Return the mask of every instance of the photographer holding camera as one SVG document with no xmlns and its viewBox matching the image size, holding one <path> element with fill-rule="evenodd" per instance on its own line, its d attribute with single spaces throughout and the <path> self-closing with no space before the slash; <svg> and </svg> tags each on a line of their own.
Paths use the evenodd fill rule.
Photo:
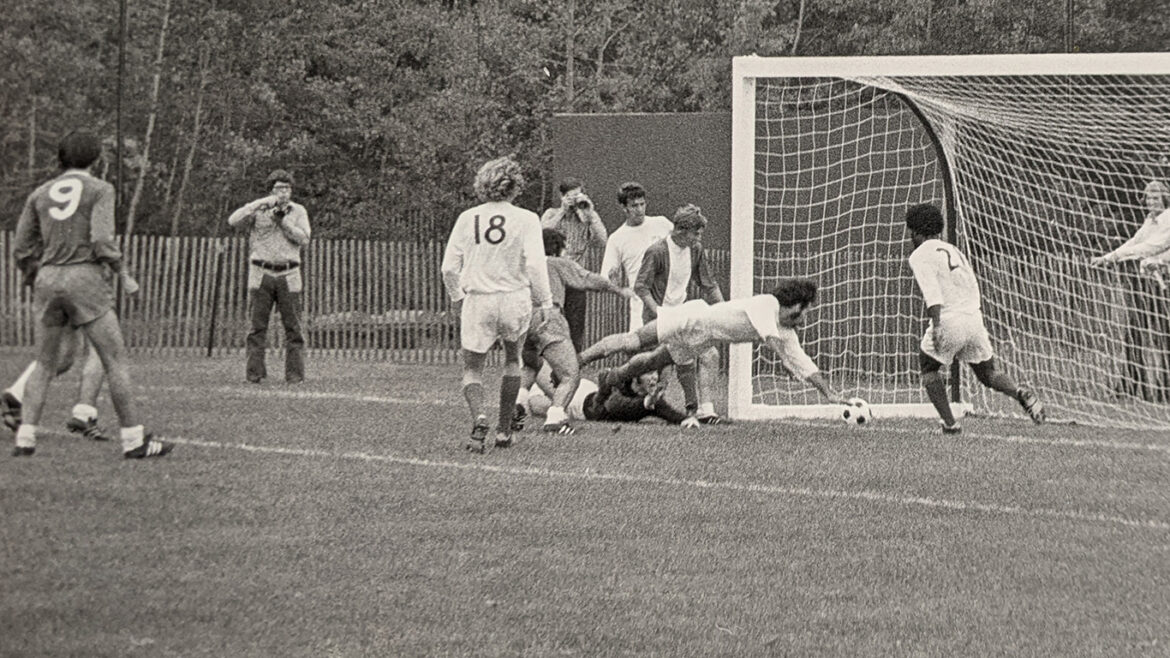
<svg viewBox="0 0 1170 658">
<path fill-rule="evenodd" d="M 227 221 L 232 227 L 248 227 L 250 247 L 248 285 L 251 307 L 251 329 L 246 339 L 247 351 L 246 377 L 249 382 L 258 383 L 267 376 L 265 361 L 266 340 L 271 311 L 274 304 L 279 309 L 286 339 L 285 380 L 290 383 L 298 383 L 304 380 L 304 341 L 301 324 L 300 298 L 303 288 L 300 251 L 310 240 L 310 225 L 305 207 L 291 201 L 293 179 L 289 172 L 275 169 L 265 180 L 271 194 L 251 202 L 233 212 Z"/>
<path fill-rule="evenodd" d="M 565 237 L 566 243 L 563 256 L 585 267 L 585 257 L 589 248 L 595 246 L 604 248 L 608 237 L 608 233 L 591 200 L 584 192 L 582 181 L 568 176 L 558 185 L 562 196 L 560 207 L 546 209 L 541 218 L 542 228 L 559 230 Z M 567 290 L 562 311 L 569 325 L 571 338 L 577 352 L 583 350 L 583 335 L 586 318 L 586 292 L 579 290 Z"/>
</svg>

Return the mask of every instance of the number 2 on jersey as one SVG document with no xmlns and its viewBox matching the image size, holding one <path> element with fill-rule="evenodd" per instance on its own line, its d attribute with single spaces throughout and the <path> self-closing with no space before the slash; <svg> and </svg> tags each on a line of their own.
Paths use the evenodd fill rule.
<svg viewBox="0 0 1170 658">
<path fill-rule="evenodd" d="M 962 255 L 956 252 L 952 252 L 951 250 L 942 248 L 937 248 L 936 251 L 944 253 L 947 258 L 947 263 L 950 271 L 953 271 L 962 267 L 966 267 L 970 269 Z M 959 263 L 957 266 L 952 260 L 952 256 L 957 256 Z"/>
<path fill-rule="evenodd" d="M 65 204 L 61 207 L 50 207 L 48 213 L 55 220 L 66 220 L 75 213 L 81 201 L 83 185 L 80 180 L 73 178 L 66 178 L 53 183 L 48 192 L 50 199 L 57 203 Z"/>
<path fill-rule="evenodd" d="M 503 215 L 494 215 L 488 221 L 488 228 L 482 232 L 482 239 L 493 245 L 498 244 L 504 240 L 506 236 L 506 232 L 504 228 L 506 219 Z M 475 215 L 474 226 L 475 240 L 476 244 L 481 244 L 481 228 L 479 215 Z"/>
</svg>

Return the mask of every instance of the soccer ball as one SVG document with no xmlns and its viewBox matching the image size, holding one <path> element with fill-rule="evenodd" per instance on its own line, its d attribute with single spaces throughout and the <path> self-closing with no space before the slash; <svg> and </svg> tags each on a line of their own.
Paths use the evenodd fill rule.
<svg viewBox="0 0 1170 658">
<path fill-rule="evenodd" d="M 872 415 L 868 403 L 863 399 L 855 397 L 848 399 L 841 413 L 841 417 L 847 424 L 861 426 L 870 424 L 872 420 Z"/>
</svg>

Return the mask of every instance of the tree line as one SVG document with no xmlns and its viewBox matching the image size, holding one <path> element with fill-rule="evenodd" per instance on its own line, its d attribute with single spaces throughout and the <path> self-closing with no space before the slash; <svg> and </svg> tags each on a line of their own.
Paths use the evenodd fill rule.
<svg viewBox="0 0 1170 658">
<path fill-rule="evenodd" d="M 730 111 L 730 57 L 745 54 L 788 56 L 1160 51 L 1170 42 L 1170 14 L 1156 0 L 692 0 L 127 0 L 124 49 L 118 0 L 77 0 L 69 4 L 14 0 L 7 6 L 0 39 L 0 206 L 3 228 L 13 228 L 25 196 L 55 169 L 57 139 L 79 125 L 99 131 L 113 153 L 120 67 L 123 148 L 120 230 L 169 236 L 225 234 L 227 213 L 263 193 L 262 181 L 270 168 L 288 168 L 297 176 L 296 198 L 309 208 L 317 236 L 385 239 L 442 231 L 473 198 L 470 181 L 478 163 L 501 154 L 514 153 L 533 181 L 519 202 L 536 210 L 553 202 L 556 181 L 550 179 L 549 119 L 554 113 Z M 112 182 L 114 158 L 109 157 L 102 173 Z"/>
</svg>

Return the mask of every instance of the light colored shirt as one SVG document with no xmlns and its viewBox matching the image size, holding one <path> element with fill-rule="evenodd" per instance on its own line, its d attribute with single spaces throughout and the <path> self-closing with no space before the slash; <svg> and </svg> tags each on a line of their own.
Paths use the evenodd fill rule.
<svg viewBox="0 0 1170 658">
<path fill-rule="evenodd" d="M 616 284 L 621 285 L 619 273 L 624 273 L 627 285 L 632 286 L 636 283 L 646 249 L 652 244 L 668 236 L 673 229 L 673 223 L 664 216 L 646 216 L 641 224 L 634 226 L 623 224 L 611 233 L 607 241 L 601 268 L 601 274 L 607 277 Z M 636 295 L 629 300 L 630 314 L 630 331 L 642 326 L 643 303 Z"/>
<path fill-rule="evenodd" d="M 608 290 L 612 285 L 608 279 L 597 274 L 591 272 L 572 260 L 562 257 L 547 257 L 550 288 L 553 304 L 563 308 L 566 288 L 577 290 Z"/>
<path fill-rule="evenodd" d="M 277 265 L 286 265 L 300 262 L 300 248 L 310 241 L 311 231 L 307 210 L 303 206 L 294 202 L 289 202 L 289 209 L 280 224 L 275 215 L 277 208 L 268 206 L 267 197 L 249 203 L 233 212 L 227 220 L 232 227 L 249 226 L 250 259 Z"/>
<path fill-rule="evenodd" d="M 541 307 L 552 303 L 549 278 L 540 222 L 536 214 L 505 201 L 490 201 L 460 213 L 449 237 L 441 267 L 445 287 L 451 300 L 458 301 L 468 294 L 509 293 L 530 287 L 534 303 Z"/>
<path fill-rule="evenodd" d="M 64 172 L 40 186 L 27 198 L 17 224 L 13 258 L 26 273 L 36 266 L 97 262 L 105 262 L 116 268 L 122 257 L 115 236 L 114 213 L 114 187 L 108 183 L 92 176 L 86 171 L 74 169 Z"/>
<path fill-rule="evenodd" d="M 669 271 L 665 293 L 663 297 L 662 306 L 678 306 L 687 300 L 687 290 L 692 273 L 691 247 L 679 247 L 671 237 L 666 237 L 665 241 L 667 245 L 669 256 Z"/>
<path fill-rule="evenodd" d="M 567 241 L 562 255 L 582 265 L 586 253 L 591 246 L 604 247 L 607 241 L 608 233 L 600 218 L 595 211 L 578 209 L 568 212 L 561 208 L 548 208 L 540 218 L 541 227 L 559 230 Z"/>
<path fill-rule="evenodd" d="M 1128 241 L 1107 255 L 1109 259 L 1119 261 L 1133 260 L 1157 255 L 1161 261 L 1167 256 L 1163 253 L 1170 249 L 1170 208 L 1157 213 L 1148 213 L 1143 224 Z"/>
<path fill-rule="evenodd" d="M 909 262 L 918 286 L 928 308 L 939 305 L 942 313 L 980 313 L 981 299 L 979 286 L 972 269 L 966 258 L 953 244 L 937 239 L 925 240 L 909 257 Z"/>
<path fill-rule="evenodd" d="M 762 294 L 750 297 L 734 299 L 710 305 L 697 300 L 687 303 L 685 307 L 693 308 L 692 317 L 687 321 L 688 333 L 699 336 L 704 346 L 708 345 L 763 342 L 766 338 L 774 338 L 780 341 L 779 357 L 782 364 L 793 376 L 806 379 L 820 370 L 803 349 L 796 333 L 792 328 L 779 326 L 780 305 L 776 297 L 770 294 Z"/>
</svg>

